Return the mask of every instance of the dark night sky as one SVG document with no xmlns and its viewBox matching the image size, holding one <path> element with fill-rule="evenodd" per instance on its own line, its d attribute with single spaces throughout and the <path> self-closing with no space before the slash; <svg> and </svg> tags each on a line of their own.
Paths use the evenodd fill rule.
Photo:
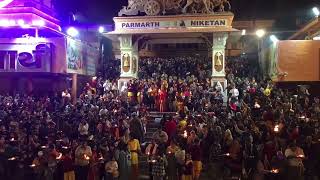
<svg viewBox="0 0 320 180">
<path fill-rule="evenodd" d="M 289 19 L 293 20 L 295 16 L 296 17 L 311 17 L 311 8 L 318 3 L 320 6 L 320 0 L 231 0 L 232 9 L 237 19 L 267 19 L 276 18 L 282 22 L 286 23 Z M 75 12 L 81 14 L 79 19 L 84 22 L 92 24 L 101 23 L 112 23 L 112 17 L 117 16 L 117 12 L 120 10 L 122 6 L 127 5 L 127 0 L 55 0 L 57 4 L 56 6 L 61 20 L 66 19 L 68 12 Z"/>
</svg>

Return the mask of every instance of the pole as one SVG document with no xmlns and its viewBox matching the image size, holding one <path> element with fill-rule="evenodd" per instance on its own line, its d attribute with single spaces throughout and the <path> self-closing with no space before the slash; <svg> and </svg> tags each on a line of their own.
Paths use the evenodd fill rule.
<svg viewBox="0 0 320 180">
<path fill-rule="evenodd" d="M 72 75 L 72 88 L 71 92 L 72 100 L 73 104 L 76 104 L 77 98 L 77 79 L 78 81 L 77 76 L 77 74 L 75 73 L 73 74 Z"/>
<path fill-rule="evenodd" d="M 35 38 L 38 38 L 39 36 L 39 29 L 37 28 L 35 28 Z"/>
</svg>

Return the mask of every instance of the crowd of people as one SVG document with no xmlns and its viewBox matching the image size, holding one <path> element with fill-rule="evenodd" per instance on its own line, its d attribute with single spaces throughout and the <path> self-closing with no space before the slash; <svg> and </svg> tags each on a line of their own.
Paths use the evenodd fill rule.
<svg viewBox="0 0 320 180">
<path fill-rule="evenodd" d="M 139 163 L 140 156 L 148 156 L 149 174 L 152 179 L 187 180 L 198 180 L 205 176 L 209 179 L 224 179 L 232 177 L 257 180 L 270 179 L 319 179 L 320 129 L 319 125 L 320 111 L 320 102 L 318 97 L 309 93 L 307 88 L 300 87 L 296 92 L 278 88 L 270 81 L 264 80 L 257 76 L 257 69 L 244 58 L 229 59 L 226 66 L 228 85 L 225 90 L 219 86 L 211 86 L 211 61 L 206 58 L 196 57 L 178 57 L 174 58 L 143 58 L 139 66 L 139 79 L 132 80 L 119 90 L 116 83 L 117 76 L 106 80 L 100 77 L 93 83 L 87 85 L 75 104 L 71 102 L 71 94 L 67 91 L 50 96 L 4 95 L 0 97 L 0 179 L 61 180 L 138 179 L 140 170 Z M 149 111 L 175 112 L 164 116 L 150 142 L 146 142 L 145 137 L 147 124 L 150 120 Z M 227 92 L 229 98 L 226 104 L 223 100 L 223 92 Z"/>
</svg>

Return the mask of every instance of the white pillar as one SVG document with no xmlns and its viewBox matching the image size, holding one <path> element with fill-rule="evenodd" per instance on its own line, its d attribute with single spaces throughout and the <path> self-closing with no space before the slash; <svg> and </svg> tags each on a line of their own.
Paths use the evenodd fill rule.
<svg viewBox="0 0 320 180">
<path fill-rule="evenodd" d="M 120 79 L 118 83 L 119 90 L 123 86 L 124 82 L 128 82 L 130 80 L 138 77 L 138 63 L 139 59 L 138 48 L 138 43 L 134 43 L 133 40 L 132 35 L 121 35 L 119 38 L 120 42 L 121 60 L 121 72 Z"/>
<path fill-rule="evenodd" d="M 227 84 L 225 69 L 225 51 L 228 34 L 224 32 L 221 33 L 214 33 L 213 36 L 212 56 L 212 81 L 211 79 L 212 86 L 218 86 L 223 89 L 222 90 L 225 96 L 225 102 L 227 99 L 227 94 L 226 90 Z"/>
</svg>

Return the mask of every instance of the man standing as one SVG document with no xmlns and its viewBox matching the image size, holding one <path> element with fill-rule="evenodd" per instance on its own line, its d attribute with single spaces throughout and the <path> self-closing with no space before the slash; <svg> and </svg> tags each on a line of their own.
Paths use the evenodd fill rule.
<svg viewBox="0 0 320 180">
<path fill-rule="evenodd" d="M 161 130 L 163 129 L 160 127 L 159 127 L 157 131 L 153 134 L 153 139 L 156 140 L 157 143 L 162 144 L 166 144 L 168 140 L 168 136 L 166 132 Z"/>
<path fill-rule="evenodd" d="M 237 99 L 239 95 L 239 90 L 234 86 L 236 85 L 233 85 L 231 90 L 230 90 L 229 94 L 231 94 L 231 98 L 232 97 Z"/>
<path fill-rule="evenodd" d="M 90 159 L 92 156 L 92 152 L 90 147 L 88 146 L 86 141 L 83 141 L 80 146 L 78 146 L 75 152 L 75 156 L 76 174 L 76 179 L 79 180 L 87 180 L 88 176 Z"/>
<path fill-rule="evenodd" d="M 84 120 L 79 124 L 78 130 L 81 138 L 86 138 L 88 135 L 89 124 Z"/>
<path fill-rule="evenodd" d="M 136 113 L 133 113 L 132 116 L 133 119 L 131 120 L 130 125 L 130 132 L 132 132 L 139 141 L 139 142 L 143 142 L 144 138 L 144 130 L 143 125 L 140 119 L 138 118 Z"/>
</svg>

